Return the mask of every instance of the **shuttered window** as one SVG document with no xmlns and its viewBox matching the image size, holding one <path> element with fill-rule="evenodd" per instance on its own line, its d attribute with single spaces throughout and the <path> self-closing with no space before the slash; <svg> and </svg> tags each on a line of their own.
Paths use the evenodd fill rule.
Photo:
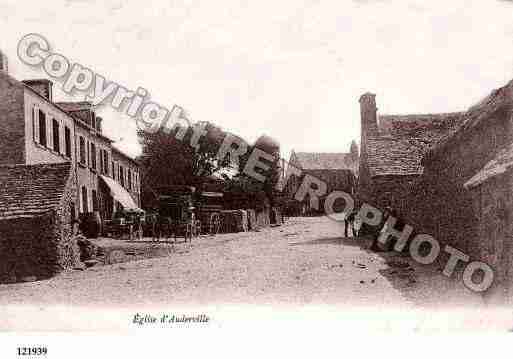
<svg viewBox="0 0 513 359">
<path fill-rule="evenodd" d="M 43 146 L 47 147 L 47 131 L 46 120 L 46 116 L 44 112 L 40 110 L 38 110 L 38 114 L 39 134 L 39 143 Z"/>
<path fill-rule="evenodd" d="M 94 143 L 91 143 L 91 168 L 95 170 L 96 170 L 97 159 L 96 146 Z"/>
<path fill-rule="evenodd" d="M 52 130 L 53 146 L 53 150 L 58 153 L 60 153 L 60 127 L 59 122 L 55 119 L 53 119 L 52 122 Z"/>
<path fill-rule="evenodd" d="M 87 213 L 88 211 L 88 200 L 87 189 L 84 185 L 82 188 L 82 205 L 83 213 Z"/>
<path fill-rule="evenodd" d="M 80 136 L 79 139 L 79 151 L 80 163 L 84 165 L 86 165 L 86 154 L 85 141 L 84 137 Z"/>
<path fill-rule="evenodd" d="M 33 131 L 34 140 L 36 143 L 40 143 L 39 130 L 39 124 L 38 109 L 37 107 L 33 107 L 32 111 L 32 115 Z"/>
<path fill-rule="evenodd" d="M 64 134 L 65 148 L 65 155 L 69 158 L 71 158 L 71 133 L 69 128 L 67 127 L 65 127 L 65 132 L 64 130 L 65 136 Z"/>
</svg>

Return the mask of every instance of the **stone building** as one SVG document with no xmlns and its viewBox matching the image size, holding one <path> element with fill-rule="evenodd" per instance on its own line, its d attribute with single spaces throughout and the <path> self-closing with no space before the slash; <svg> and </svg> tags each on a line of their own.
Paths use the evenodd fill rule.
<svg viewBox="0 0 513 359">
<path fill-rule="evenodd" d="M 303 180 L 305 175 L 310 175 L 322 181 L 327 184 L 327 188 L 326 195 L 337 190 L 346 192 L 350 194 L 354 194 L 356 185 L 356 180 L 358 173 L 358 147 L 354 140 L 351 145 L 349 153 L 320 153 L 298 152 L 292 151 L 289 163 L 289 165 L 297 169 L 302 173 L 299 176 L 291 175 L 287 182 L 285 191 L 291 199 L 293 198 Z M 324 204 L 323 200 L 325 196 L 320 197 L 319 209 L 310 208 L 310 200 L 303 201 L 297 209 L 301 214 L 315 214 L 324 213 Z"/>
<path fill-rule="evenodd" d="M 75 215 L 76 180 L 70 162 L 63 162 L 51 164 L 19 165 L 0 166 L 0 283 L 39 279 L 48 277 L 65 269 L 74 268 L 79 262 L 79 250 L 72 236 L 72 220 Z"/>
<path fill-rule="evenodd" d="M 423 172 L 422 157 L 430 147 L 445 135 L 454 130 L 462 120 L 461 113 L 425 114 L 393 115 L 378 115 L 374 93 L 366 93 L 360 97 L 361 121 L 361 149 L 359 165 L 358 188 L 357 198 L 359 202 L 365 202 L 382 209 L 390 206 L 400 213 L 405 212 L 411 189 L 416 181 Z"/>
<path fill-rule="evenodd" d="M 109 218 L 118 206 L 133 207 L 140 206 L 140 181 L 137 163 L 117 149 L 113 150 L 112 141 L 102 132 L 102 120 L 95 112 L 89 102 L 53 102 L 52 82 L 45 79 L 28 80 L 21 82 L 10 76 L 4 69 L 0 74 L 0 118 L 2 125 L 0 129 L 0 165 L 27 165 L 70 162 L 77 181 L 76 206 L 76 214 L 98 210 L 103 218 Z M 120 176 L 115 173 L 115 165 L 122 169 Z"/>
<path fill-rule="evenodd" d="M 462 116 L 462 122 L 454 132 L 444 138 L 427 152 L 423 160 L 424 172 L 413 192 L 418 204 L 411 212 L 411 218 L 422 230 L 432 234 L 443 244 L 449 244 L 468 254 L 475 260 L 485 261 L 495 269 L 497 284 L 504 284 L 506 279 L 511 277 L 510 262 L 511 253 L 509 248 L 512 235 L 510 216 L 513 206 L 510 192 L 512 180 L 510 171 L 513 136 L 512 118 L 513 92 L 513 81 L 494 91 L 478 104 L 468 109 Z"/>
</svg>

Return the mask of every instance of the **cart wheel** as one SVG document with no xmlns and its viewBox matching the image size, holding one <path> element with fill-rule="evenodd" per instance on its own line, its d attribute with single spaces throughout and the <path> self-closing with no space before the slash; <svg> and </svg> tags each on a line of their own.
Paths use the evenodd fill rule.
<svg viewBox="0 0 513 359">
<path fill-rule="evenodd" d="M 219 233 L 220 227 L 220 217 L 218 213 L 213 213 L 210 218 L 210 227 L 209 229 L 210 235 L 215 235 Z"/>
</svg>

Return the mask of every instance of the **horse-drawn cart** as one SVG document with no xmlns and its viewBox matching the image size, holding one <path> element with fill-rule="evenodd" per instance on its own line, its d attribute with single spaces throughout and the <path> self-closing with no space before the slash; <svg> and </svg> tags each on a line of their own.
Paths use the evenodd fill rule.
<svg viewBox="0 0 513 359">
<path fill-rule="evenodd" d="M 202 225 L 202 229 L 201 233 L 207 233 L 211 235 L 215 235 L 221 230 L 222 224 L 220 213 L 223 208 L 223 193 L 219 192 L 208 192 L 204 191 L 206 192 L 201 192 L 197 201 L 198 203 L 199 211 L 198 216 Z"/>
<path fill-rule="evenodd" d="M 185 241 L 190 241 L 199 234 L 199 230 L 200 224 L 196 218 L 194 203 L 194 198 L 195 188 L 191 186 L 169 186 L 164 188 L 159 189 L 158 201 L 159 205 L 158 210 L 157 229 L 158 237 L 164 237 L 168 238 L 173 236 L 175 241 L 177 237 L 184 237 Z"/>
</svg>

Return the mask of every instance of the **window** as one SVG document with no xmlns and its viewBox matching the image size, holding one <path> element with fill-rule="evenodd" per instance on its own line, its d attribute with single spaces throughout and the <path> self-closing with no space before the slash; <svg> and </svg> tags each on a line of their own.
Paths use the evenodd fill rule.
<svg viewBox="0 0 513 359">
<path fill-rule="evenodd" d="M 39 135 L 39 126 L 38 115 L 38 111 L 37 107 L 34 107 L 32 113 L 33 134 L 33 135 L 35 143 L 39 143 L 40 142 Z"/>
<path fill-rule="evenodd" d="M 96 170 L 96 147 L 94 143 L 92 143 L 90 144 L 91 164 L 91 168 L 95 170 Z"/>
<path fill-rule="evenodd" d="M 65 155 L 69 158 L 71 158 L 71 133 L 69 128 L 67 127 L 65 127 Z"/>
<path fill-rule="evenodd" d="M 98 203 L 97 192 L 96 190 L 92 190 L 92 210 L 94 211 L 98 211 Z"/>
<path fill-rule="evenodd" d="M 111 164 L 112 168 L 112 178 L 114 179 L 116 178 L 115 169 L 115 164 L 113 160 Z"/>
<path fill-rule="evenodd" d="M 108 150 L 104 150 L 104 158 L 103 156 L 104 164 L 104 174 L 108 175 L 109 173 L 109 155 L 107 151 Z"/>
<path fill-rule="evenodd" d="M 60 153 L 60 133 L 59 122 L 55 119 L 53 119 L 52 122 L 53 145 L 53 150 L 58 153 Z"/>
<path fill-rule="evenodd" d="M 100 148 L 99 152 L 100 166 L 100 173 L 104 173 L 104 150 Z"/>
<path fill-rule="evenodd" d="M 39 117 L 39 121 L 38 119 L 39 125 L 39 143 L 43 146 L 47 147 L 47 136 L 46 121 L 46 117 L 44 112 L 40 110 L 38 111 Z"/>
<path fill-rule="evenodd" d="M 124 188 L 125 184 L 125 177 L 124 170 L 123 166 L 120 165 L 119 169 L 120 181 L 121 184 Z"/>
<path fill-rule="evenodd" d="M 88 200 L 87 189 L 84 185 L 82 188 L 82 205 L 83 213 L 87 213 L 88 211 Z"/>
<path fill-rule="evenodd" d="M 127 171 L 128 177 L 127 186 L 130 191 L 132 188 L 132 173 L 130 169 L 130 167 Z"/>
<path fill-rule="evenodd" d="M 72 223 L 76 218 L 75 205 L 75 203 L 74 202 L 70 202 L 69 205 L 70 215 L 70 219 Z"/>
<path fill-rule="evenodd" d="M 86 164 L 86 157 L 85 140 L 81 135 L 79 138 L 79 151 L 80 163 L 84 165 Z"/>
</svg>

